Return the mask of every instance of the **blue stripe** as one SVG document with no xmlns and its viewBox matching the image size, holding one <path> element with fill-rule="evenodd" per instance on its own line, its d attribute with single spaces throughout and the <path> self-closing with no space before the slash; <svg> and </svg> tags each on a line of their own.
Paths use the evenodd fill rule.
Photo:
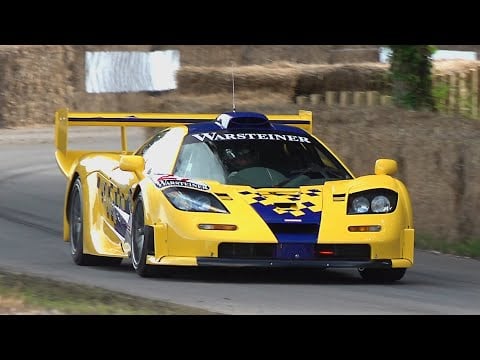
<svg viewBox="0 0 480 360">
<path fill-rule="evenodd" d="M 294 244 L 292 243 L 303 244 L 307 243 L 309 244 L 313 244 L 317 243 L 318 235 L 318 233 L 303 233 L 305 234 L 299 233 L 295 234 L 289 233 L 285 233 L 277 232 L 273 234 L 276 236 L 276 237 L 279 243 L 286 244 Z"/>
<path fill-rule="evenodd" d="M 287 243 L 289 244 L 284 244 L 277 246 L 274 257 L 275 259 L 298 260 L 314 260 L 316 257 L 314 252 L 315 248 L 314 244 L 310 243 Z"/>
<path fill-rule="evenodd" d="M 217 132 L 222 130 L 218 125 L 216 122 L 206 122 L 204 121 L 199 123 L 193 124 L 191 124 L 187 126 L 189 135 L 190 134 L 194 133 L 211 132 Z"/>
<path fill-rule="evenodd" d="M 265 132 L 280 133 L 278 134 L 284 133 L 295 134 L 305 136 L 309 136 L 308 132 L 302 129 L 291 125 L 306 125 L 310 122 L 302 120 L 284 120 L 276 121 L 278 120 L 270 122 L 274 131 L 260 127 L 259 126 L 258 130 L 267 133 Z M 187 125 L 189 134 L 195 133 L 210 132 L 220 132 L 225 131 L 225 129 L 221 129 L 216 122 L 208 121 L 203 120 L 198 122 Z M 250 128 L 255 130 L 255 127 Z"/>
<path fill-rule="evenodd" d="M 318 225 L 318 230 L 321 222 L 321 212 L 313 212 L 307 208 L 302 209 L 305 215 L 299 216 L 295 216 L 288 212 L 280 214 L 274 211 L 275 205 L 265 205 L 258 202 L 250 205 L 256 211 L 265 222 L 274 226 L 276 224 L 281 224 L 281 228 L 284 226 L 290 226 L 292 227 L 304 225 Z M 317 243 L 318 237 L 318 231 L 309 233 L 301 233 L 283 232 L 279 231 L 273 232 L 279 243 L 306 243 L 313 244 Z M 301 222 L 288 222 L 289 219 L 301 220 Z"/>
<path fill-rule="evenodd" d="M 298 127 L 292 126 L 289 125 L 302 125 L 310 124 L 308 123 L 310 122 L 290 120 L 292 121 L 280 121 L 280 124 L 272 121 L 272 125 L 274 129 L 280 132 L 286 132 L 300 135 L 307 136 L 309 135 L 308 132 Z M 281 125 L 281 124 L 285 124 L 286 125 Z"/>
</svg>

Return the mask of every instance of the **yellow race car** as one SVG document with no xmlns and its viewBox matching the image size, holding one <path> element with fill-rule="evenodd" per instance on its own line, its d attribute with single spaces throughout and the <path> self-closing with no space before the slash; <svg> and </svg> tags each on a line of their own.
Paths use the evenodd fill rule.
<svg viewBox="0 0 480 360">
<path fill-rule="evenodd" d="M 219 114 L 140 113 L 81 113 L 60 109 L 55 114 L 55 153 L 58 166 L 67 179 L 64 209 L 64 240 L 70 242 L 73 261 L 79 265 L 119 264 L 124 258 L 130 258 L 134 269 L 141 276 L 148 276 L 162 267 L 188 266 L 275 268 L 356 268 L 366 281 L 389 282 L 400 280 L 414 261 L 414 234 L 412 208 L 408 191 L 401 181 L 393 177 L 397 170 L 397 163 L 391 159 L 377 159 L 373 175 L 356 177 L 328 147 L 312 134 L 312 112 L 300 110 L 296 115 L 267 115 L 254 112 L 227 112 Z M 119 148 L 109 151 L 69 149 L 68 134 L 70 126 L 120 127 Z M 138 149 L 127 148 L 128 127 L 162 127 Z"/>
</svg>

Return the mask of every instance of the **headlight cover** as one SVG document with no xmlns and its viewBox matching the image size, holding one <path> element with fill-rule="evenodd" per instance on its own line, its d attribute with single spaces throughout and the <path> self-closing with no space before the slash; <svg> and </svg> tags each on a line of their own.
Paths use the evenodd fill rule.
<svg viewBox="0 0 480 360">
<path fill-rule="evenodd" d="M 348 198 L 347 207 L 347 215 L 366 214 L 381 214 L 393 212 L 396 208 L 398 199 L 398 195 L 396 192 L 389 189 L 371 189 L 373 190 L 368 190 L 350 194 Z"/>
<path fill-rule="evenodd" d="M 176 209 L 184 211 L 199 212 L 229 213 L 228 211 L 222 203 L 214 196 L 212 194 L 201 191 L 180 187 L 171 187 L 163 190 L 163 192 L 169 201 Z"/>
</svg>

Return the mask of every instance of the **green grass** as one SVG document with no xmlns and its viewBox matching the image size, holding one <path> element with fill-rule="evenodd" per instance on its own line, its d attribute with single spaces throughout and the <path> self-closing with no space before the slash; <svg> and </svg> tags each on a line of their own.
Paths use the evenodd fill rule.
<svg viewBox="0 0 480 360">
<path fill-rule="evenodd" d="M 415 240 L 415 247 L 419 249 L 428 250 L 435 250 L 444 253 L 452 254 L 461 256 L 465 256 L 477 259 L 480 259 L 480 239 L 476 238 L 466 238 L 459 242 L 452 243 L 440 238 L 436 238 L 431 236 L 425 235 L 416 235 Z"/>
<path fill-rule="evenodd" d="M 11 303 L 13 298 L 15 305 L 25 311 L 32 310 L 51 312 L 68 315 L 74 314 L 81 315 L 209 315 L 215 313 L 200 309 L 175 304 L 167 302 L 151 300 L 139 297 L 131 296 L 95 287 L 84 286 L 22 274 L 16 274 L 0 270 L 0 308 L 2 308 L 2 298 L 4 303 Z M 7 310 L 1 313 L 9 313 Z"/>
</svg>

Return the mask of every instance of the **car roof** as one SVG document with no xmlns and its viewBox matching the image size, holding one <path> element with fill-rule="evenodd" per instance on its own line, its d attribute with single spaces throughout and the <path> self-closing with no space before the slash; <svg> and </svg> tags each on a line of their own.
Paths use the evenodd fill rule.
<svg viewBox="0 0 480 360">
<path fill-rule="evenodd" d="M 246 130 L 250 131 L 271 131 L 279 133 L 301 134 L 304 135 L 309 133 L 300 128 L 273 122 L 269 120 L 267 116 L 261 113 L 253 112 L 237 112 L 233 111 L 220 114 L 215 121 L 209 121 L 191 124 L 187 125 L 188 134 L 225 131 L 231 130 L 232 131 Z"/>
</svg>

